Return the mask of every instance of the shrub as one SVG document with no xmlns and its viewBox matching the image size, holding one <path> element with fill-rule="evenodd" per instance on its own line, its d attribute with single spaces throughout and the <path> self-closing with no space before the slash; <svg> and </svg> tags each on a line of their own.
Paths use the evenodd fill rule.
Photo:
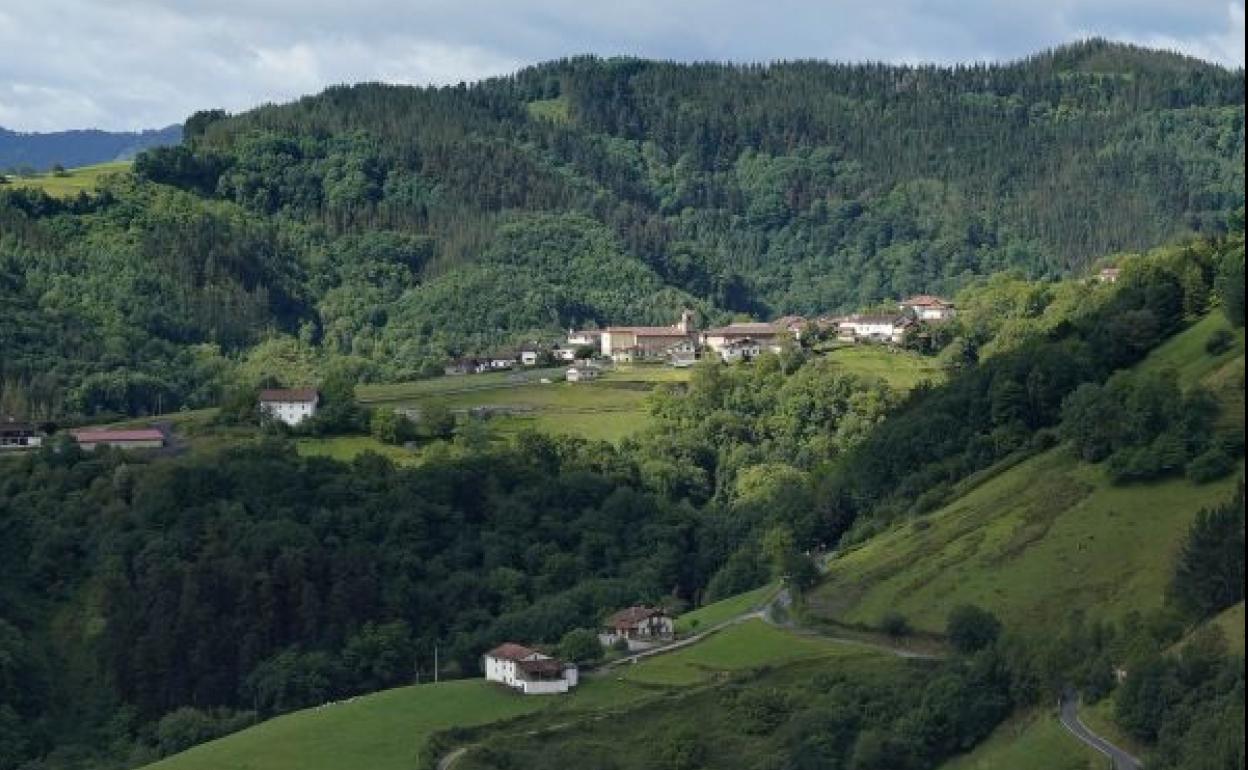
<svg viewBox="0 0 1248 770">
<path fill-rule="evenodd" d="M 1186 467 L 1186 474 L 1188 479 L 1196 484 L 1206 483 L 1226 476 L 1234 470 L 1234 461 L 1221 447 L 1215 447 L 1208 450 L 1189 461 Z"/>
<path fill-rule="evenodd" d="M 949 614 L 946 630 L 950 640 L 956 650 L 965 654 L 976 652 L 993 644 L 1001 632 L 1001 622 L 991 613 L 976 606 L 967 604 L 955 607 Z"/>
<path fill-rule="evenodd" d="M 579 664 L 589 664 L 600 660 L 603 656 L 604 650 L 597 636 L 591 629 L 575 629 L 566 633 L 561 639 L 558 650 L 560 657 L 567 661 Z"/>
<path fill-rule="evenodd" d="M 899 612 L 895 611 L 889 611 L 883 615 L 880 621 L 880 628 L 891 637 L 901 637 L 909 635 L 911 631 L 910 624 L 905 616 Z"/>
<path fill-rule="evenodd" d="M 1205 351 L 1211 355 L 1219 355 L 1229 350 L 1232 346 L 1234 342 L 1234 336 L 1228 329 L 1218 329 L 1211 333 L 1207 339 L 1205 345 Z"/>
</svg>

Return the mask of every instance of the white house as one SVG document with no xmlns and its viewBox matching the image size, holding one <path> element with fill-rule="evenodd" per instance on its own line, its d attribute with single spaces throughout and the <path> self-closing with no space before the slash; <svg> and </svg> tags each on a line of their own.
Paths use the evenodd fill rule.
<svg viewBox="0 0 1248 770">
<path fill-rule="evenodd" d="M 522 365 L 527 366 L 534 366 L 537 364 L 539 357 L 538 351 L 534 350 L 523 350 L 520 354 L 520 360 Z"/>
<path fill-rule="evenodd" d="M 1116 283 L 1121 273 L 1120 268 L 1114 267 L 1107 267 L 1101 269 L 1096 276 L 1096 280 L 1103 283 Z"/>
<path fill-rule="evenodd" d="M 574 349 L 580 347 L 586 346 L 601 347 L 602 330 L 570 330 L 566 339 L 566 344 Z"/>
<path fill-rule="evenodd" d="M 517 358 L 516 354 L 506 353 L 499 353 L 490 356 L 487 360 L 488 364 L 490 370 L 504 370 L 513 368 Z"/>
<path fill-rule="evenodd" d="M 741 322 L 722 327 L 705 330 L 702 335 L 702 343 L 710 349 L 723 355 L 723 349 L 734 343 L 748 342 L 756 344 L 760 349 L 778 346 L 781 335 L 789 335 L 788 331 L 766 322 Z"/>
<path fill-rule="evenodd" d="M 319 394 L 315 389 L 302 388 L 300 389 L 272 389 L 262 390 L 259 397 L 259 402 L 261 413 L 291 426 L 297 426 L 305 420 L 315 415 L 319 402 Z"/>
<path fill-rule="evenodd" d="M 742 338 L 734 338 L 719 346 L 716 349 L 722 360 L 727 363 L 743 360 L 747 361 L 757 357 L 763 352 L 764 348 L 760 341 L 747 337 Z M 769 345 L 769 347 L 778 347 L 778 345 Z"/>
<path fill-rule="evenodd" d="M 576 353 L 581 346 L 577 346 L 559 345 L 552 352 L 557 361 L 571 362 L 576 360 Z"/>
<path fill-rule="evenodd" d="M 905 331 L 912 322 L 910 317 L 902 315 L 852 315 L 840 321 L 838 325 L 838 338 L 845 341 L 888 342 L 899 344 L 904 340 Z"/>
<path fill-rule="evenodd" d="M 928 295 L 918 295 L 903 300 L 899 306 L 900 310 L 911 314 L 920 321 L 932 321 L 936 322 L 948 320 L 955 316 L 955 305 L 939 297 Z"/>
<path fill-rule="evenodd" d="M 563 662 L 521 645 L 513 643 L 504 643 L 483 655 L 483 668 L 486 680 L 499 683 L 517 690 L 524 694 L 550 694 L 565 693 L 578 684 L 579 672 L 575 665 Z"/>
<path fill-rule="evenodd" d="M 597 367 L 589 366 L 575 366 L 567 369 L 565 376 L 566 382 L 586 382 L 595 380 L 600 376 L 601 372 Z"/>
<path fill-rule="evenodd" d="M 660 642 L 671 640 L 674 635 L 674 621 L 663 609 L 647 606 L 633 606 L 615 613 L 606 620 L 599 635 L 599 641 L 608 647 L 620 640 L 625 640 L 631 649 L 644 649 Z"/>
</svg>

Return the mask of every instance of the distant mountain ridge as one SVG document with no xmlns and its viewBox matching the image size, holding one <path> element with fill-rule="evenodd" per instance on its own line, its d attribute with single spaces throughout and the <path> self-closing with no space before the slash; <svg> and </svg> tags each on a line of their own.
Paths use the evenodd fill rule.
<svg viewBox="0 0 1248 770">
<path fill-rule="evenodd" d="M 95 129 L 86 129 L 44 133 L 26 133 L 0 128 L 0 169 L 30 167 L 38 171 L 47 171 L 58 163 L 66 167 L 72 167 L 131 158 L 143 150 L 181 143 L 182 125 L 173 124 L 159 129 L 150 129 L 138 132 L 111 132 Z"/>
</svg>

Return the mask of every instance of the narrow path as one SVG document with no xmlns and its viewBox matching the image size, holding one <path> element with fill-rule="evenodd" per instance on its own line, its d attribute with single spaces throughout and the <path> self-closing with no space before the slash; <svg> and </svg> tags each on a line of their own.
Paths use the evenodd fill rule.
<svg viewBox="0 0 1248 770">
<path fill-rule="evenodd" d="M 437 770 L 448 770 L 467 752 L 468 747 L 464 746 L 455 749 L 443 756 L 437 763 Z"/>
<path fill-rule="evenodd" d="M 1069 692 L 1063 695 L 1060 704 L 1060 720 L 1064 728 L 1079 740 L 1112 760 L 1114 770 L 1142 770 L 1143 766 L 1139 760 L 1093 732 L 1079 720 L 1077 712 L 1079 700 L 1077 694 Z"/>
</svg>

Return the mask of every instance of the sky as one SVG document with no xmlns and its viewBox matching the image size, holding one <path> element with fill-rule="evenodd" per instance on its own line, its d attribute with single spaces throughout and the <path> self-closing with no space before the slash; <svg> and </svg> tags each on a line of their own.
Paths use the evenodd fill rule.
<svg viewBox="0 0 1248 770">
<path fill-rule="evenodd" d="M 177 123 L 196 110 L 221 107 L 234 112 L 267 102 L 287 101 L 334 84 L 373 81 L 413 84 L 453 84 L 511 72 L 528 64 L 583 53 L 682 60 L 753 61 L 810 58 L 844 61 L 929 62 L 944 63 L 1016 59 L 1056 45 L 1094 36 L 1174 50 L 1232 67 L 1244 66 L 1245 0 L 674 0 L 0 0 L 0 126 L 21 132 L 83 128 L 133 130 Z"/>
</svg>

